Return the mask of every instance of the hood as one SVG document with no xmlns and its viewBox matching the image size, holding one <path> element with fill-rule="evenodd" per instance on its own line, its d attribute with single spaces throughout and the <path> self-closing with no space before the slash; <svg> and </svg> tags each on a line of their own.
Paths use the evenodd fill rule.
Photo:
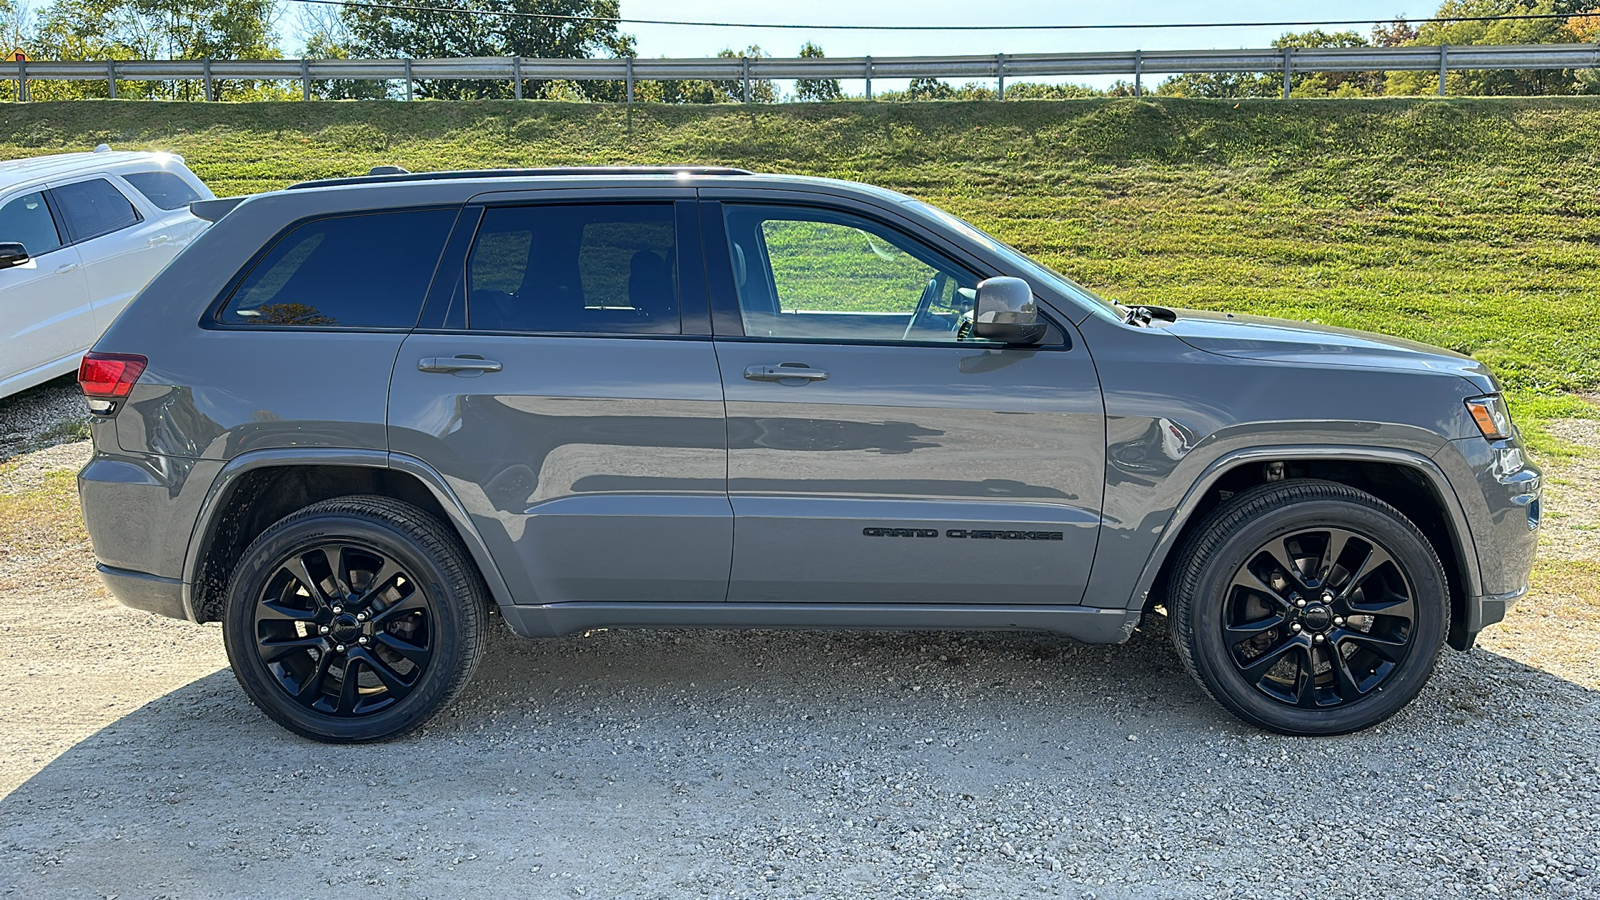
<svg viewBox="0 0 1600 900">
<path fill-rule="evenodd" d="M 1258 360 L 1330 366 L 1442 372 L 1459 375 L 1487 394 L 1501 389 L 1488 368 L 1471 357 L 1429 345 L 1400 338 L 1325 325 L 1265 317 L 1196 310 L 1175 310 L 1176 320 L 1160 327 L 1197 349 L 1225 356 Z"/>
</svg>

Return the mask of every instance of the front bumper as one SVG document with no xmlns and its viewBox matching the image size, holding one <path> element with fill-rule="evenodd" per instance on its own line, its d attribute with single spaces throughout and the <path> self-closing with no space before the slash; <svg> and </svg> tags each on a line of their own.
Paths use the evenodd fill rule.
<svg viewBox="0 0 1600 900">
<path fill-rule="evenodd" d="M 1469 647 L 1473 634 L 1500 621 L 1528 591 L 1542 514 L 1542 472 L 1527 459 L 1518 438 L 1492 443 L 1476 437 L 1450 441 L 1434 456 L 1455 489 L 1470 531 L 1470 543 L 1463 541 L 1463 548 L 1476 551 L 1465 562 L 1475 566 L 1479 577 L 1474 590 L 1468 590 L 1464 620 L 1452 627 L 1452 636 Z"/>
</svg>

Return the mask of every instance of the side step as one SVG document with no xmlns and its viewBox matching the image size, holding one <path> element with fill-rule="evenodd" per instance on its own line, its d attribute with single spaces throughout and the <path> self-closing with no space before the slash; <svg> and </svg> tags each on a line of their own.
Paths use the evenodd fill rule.
<svg viewBox="0 0 1600 900">
<path fill-rule="evenodd" d="M 989 606 L 880 604 L 876 605 L 830 604 L 623 602 L 574 602 L 537 606 L 511 605 L 498 608 L 514 632 L 525 637 L 557 637 L 596 628 L 671 628 L 861 630 L 1027 630 L 1051 632 L 1089 643 L 1109 644 L 1126 642 L 1141 619 L 1140 611 L 1079 606 Z"/>
</svg>

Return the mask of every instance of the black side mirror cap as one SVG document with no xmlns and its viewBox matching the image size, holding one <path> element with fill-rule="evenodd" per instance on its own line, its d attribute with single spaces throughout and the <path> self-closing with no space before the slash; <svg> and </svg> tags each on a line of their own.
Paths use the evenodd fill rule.
<svg viewBox="0 0 1600 900">
<path fill-rule="evenodd" d="M 14 242 L 0 242 L 0 269 L 13 267 L 25 263 L 30 259 L 30 255 L 23 244 Z"/>
</svg>

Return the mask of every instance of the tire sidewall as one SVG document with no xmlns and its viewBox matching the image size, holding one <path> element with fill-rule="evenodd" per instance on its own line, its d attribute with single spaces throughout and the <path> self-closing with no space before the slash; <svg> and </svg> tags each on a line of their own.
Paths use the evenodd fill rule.
<svg viewBox="0 0 1600 900">
<path fill-rule="evenodd" d="M 236 567 L 223 613 L 224 643 L 234 674 L 252 701 L 272 719 L 292 731 L 323 742 L 357 742 L 377 740 L 407 732 L 428 716 L 450 691 L 452 680 L 464 654 L 462 603 L 468 601 L 455 595 L 440 563 L 403 532 L 387 523 L 354 513 L 326 512 L 297 518 L 293 516 L 270 527 L 248 547 Z M 409 694 L 387 709 L 367 716 L 343 718 L 312 711 L 288 697 L 255 650 L 255 607 L 270 578 L 290 554 L 331 539 L 346 541 L 355 546 L 369 546 L 396 561 L 430 599 L 433 653 L 419 683 Z"/>
<path fill-rule="evenodd" d="M 1341 734 L 1362 729 L 1385 720 L 1411 701 L 1429 680 L 1448 625 L 1448 589 L 1441 566 L 1425 538 L 1407 520 L 1378 507 L 1342 499 L 1320 498 L 1293 501 L 1247 520 L 1207 552 L 1188 604 L 1195 666 L 1221 702 L 1243 718 L 1268 729 L 1297 734 Z M 1413 590 L 1416 613 L 1407 656 L 1387 681 L 1357 701 L 1327 709 L 1302 710 L 1269 698 L 1239 673 L 1221 632 L 1228 586 L 1237 570 L 1270 541 L 1320 526 L 1347 529 L 1379 544 L 1401 566 Z"/>
</svg>

